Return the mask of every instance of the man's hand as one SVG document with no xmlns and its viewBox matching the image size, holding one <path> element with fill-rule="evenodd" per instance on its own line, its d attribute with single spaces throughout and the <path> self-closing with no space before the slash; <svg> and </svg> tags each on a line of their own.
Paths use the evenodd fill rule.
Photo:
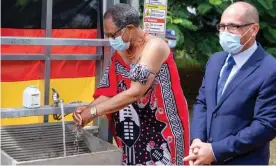
<svg viewBox="0 0 276 166">
<path fill-rule="evenodd" d="M 195 158 L 195 157 L 197 154 L 199 150 L 199 148 L 197 147 L 193 148 L 190 148 L 189 152 L 189 156 L 186 157 L 182 160 L 189 161 L 189 165 L 191 166 L 194 165 L 194 160 L 184 160 L 188 157 Z M 201 143 L 203 142 L 199 139 L 194 139 L 191 146 L 195 145 L 197 143 Z"/>
<path fill-rule="evenodd" d="M 194 145 L 198 143 L 202 143 L 203 142 L 199 139 L 194 139 L 192 143 L 191 147 Z M 198 147 L 194 147 L 196 148 L 191 148 L 193 153 L 196 154 L 198 153 L 199 149 Z"/>
<path fill-rule="evenodd" d="M 86 105 L 81 106 L 77 107 L 73 114 L 73 118 L 76 124 L 77 125 L 81 125 L 82 121 L 81 112 L 82 114 L 83 110 L 84 110 L 89 106 Z"/>
<path fill-rule="evenodd" d="M 184 158 L 184 162 L 185 161 L 195 160 L 193 164 L 196 165 L 211 164 L 214 160 L 215 162 L 215 158 L 213 154 L 212 147 L 210 143 L 208 143 L 198 142 L 194 144 L 190 147 L 191 149 L 198 148 L 199 148 L 198 153 L 195 155 L 190 155 Z"/>
</svg>

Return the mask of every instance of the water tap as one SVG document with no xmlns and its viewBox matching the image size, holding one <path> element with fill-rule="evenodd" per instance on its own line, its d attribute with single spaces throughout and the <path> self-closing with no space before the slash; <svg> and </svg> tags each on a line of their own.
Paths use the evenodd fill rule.
<svg viewBox="0 0 276 166">
<path fill-rule="evenodd" d="M 59 107 L 59 104 L 61 104 L 61 107 L 63 107 L 63 100 L 59 99 L 59 95 L 57 91 L 53 88 L 52 89 L 53 92 L 52 97 L 53 102 L 52 106 L 55 107 Z M 53 118 L 56 120 L 60 120 L 62 119 L 62 115 L 60 114 L 53 114 Z M 63 115 L 64 117 L 68 115 L 70 113 Z M 64 108 L 60 108 L 63 109 L 64 109 Z"/>
<path fill-rule="evenodd" d="M 52 96 L 53 103 L 52 106 L 54 107 L 58 107 L 60 102 L 59 97 L 59 95 L 57 91 L 53 88 L 52 89 L 52 93 L 53 91 Z M 61 114 L 53 114 L 53 118 L 56 120 L 61 120 Z"/>
<path fill-rule="evenodd" d="M 53 105 L 54 107 L 58 107 L 59 101 L 60 103 L 59 96 L 59 95 L 57 91 L 53 88 L 52 87 L 53 94 L 52 95 Z"/>
</svg>

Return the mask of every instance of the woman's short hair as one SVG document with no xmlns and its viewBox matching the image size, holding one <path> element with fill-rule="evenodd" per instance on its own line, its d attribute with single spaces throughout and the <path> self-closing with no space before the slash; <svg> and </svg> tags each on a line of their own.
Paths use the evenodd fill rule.
<svg viewBox="0 0 276 166">
<path fill-rule="evenodd" d="M 140 24 L 139 15 L 138 11 L 134 8 L 128 4 L 120 3 L 111 7 L 106 11 L 104 15 L 104 19 L 112 18 L 115 24 L 118 28 L 122 28 L 126 26 L 131 24 L 135 26 L 135 27 L 139 27 Z"/>
</svg>

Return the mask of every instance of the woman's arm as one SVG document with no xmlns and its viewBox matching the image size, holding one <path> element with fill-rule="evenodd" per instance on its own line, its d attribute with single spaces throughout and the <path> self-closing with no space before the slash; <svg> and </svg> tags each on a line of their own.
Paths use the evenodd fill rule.
<svg viewBox="0 0 276 166">
<path fill-rule="evenodd" d="M 93 103 L 90 107 L 86 109 L 81 113 L 81 117 L 82 121 L 81 125 L 85 125 L 91 121 L 95 118 L 91 113 L 91 110 L 95 111 L 98 116 L 104 115 L 119 111 L 129 105 L 143 97 L 148 90 L 151 86 L 155 78 L 155 75 L 151 73 L 158 73 L 161 67 L 161 66 L 168 57 L 170 50 L 168 46 L 164 41 L 159 38 L 154 38 L 149 41 L 142 52 L 141 57 L 137 70 L 134 70 L 130 88 L 112 97 L 111 98 L 100 103 L 95 104 Z"/>
<path fill-rule="evenodd" d="M 148 80 L 147 84 L 143 85 L 141 83 L 132 81 L 131 83 L 131 87 L 128 90 L 124 91 L 104 102 L 94 105 L 96 107 L 97 113 L 99 116 L 111 113 L 116 112 L 124 108 L 130 104 L 133 103 L 143 97 L 146 92 L 150 87 L 153 82 L 154 78 L 154 75 L 150 75 L 150 77 Z"/>
<path fill-rule="evenodd" d="M 106 101 L 95 105 L 97 112 L 98 115 L 103 115 L 118 111 L 124 108 L 130 104 L 138 100 L 144 96 L 147 91 L 151 86 L 155 78 L 155 74 L 150 74 L 148 78 L 146 83 L 141 83 L 141 81 L 137 80 L 132 80 L 131 85 L 129 89 L 120 93 Z M 161 66 L 168 57 L 170 50 L 166 43 L 162 40 L 158 38 L 154 38 L 146 45 L 142 54 L 139 64 L 148 68 L 149 71 L 154 73 L 158 73 L 161 67 Z"/>
<path fill-rule="evenodd" d="M 102 96 L 100 96 L 97 98 L 88 105 L 89 106 L 94 106 L 103 102 L 106 101 L 112 97 Z"/>
</svg>

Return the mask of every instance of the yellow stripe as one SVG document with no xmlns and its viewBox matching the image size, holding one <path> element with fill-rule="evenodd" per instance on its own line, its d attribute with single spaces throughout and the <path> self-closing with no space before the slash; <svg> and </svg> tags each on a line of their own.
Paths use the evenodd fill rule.
<svg viewBox="0 0 276 166">
<path fill-rule="evenodd" d="M 146 3 L 145 8 L 150 9 L 155 9 L 162 10 L 166 10 L 166 6 L 158 5 L 147 4 Z"/>
<path fill-rule="evenodd" d="M 42 94 L 44 93 L 44 87 L 43 85 L 44 81 L 42 80 L 33 80 L 31 81 L 9 82 L 1 82 L 1 108 L 18 108 L 22 107 L 23 103 L 22 104 L 23 98 L 23 92 L 25 88 L 29 85 L 34 85 L 38 87 L 41 93 Z M 10 125 L 33 124 L 34 123 L 42 123 L 43 121 L 43 117 L 41 116 L 34 116 L 32 117 L 12 118 L 1 119 L 1 126 Z M 41 96 L 41 105 L 43 105 L 44 100 L 44 96 L 42 95 Z"/>
<path fill-rule="evenodd" d="M 51 82 L 51 88 L 53 88 L 59 93 L 60 97 L 64 102 L 65 103 L 69 103 L 74 101 L 91 102 L 93 99 L 92 95 L 94 94 L 95 82 L 95 77 L 88 77 L 87 78 L 83 78 L 63 79 L 52 79 Z M 66 122 L 67 121 L 72 121 L 72 114 L 70 114 L 65 117 Z M 49 118 L 49 122 L 56 122 L 58 121 L 54 120 L 52 115 L 50 115 Z M 50 104 L 53 104 L 52 99 L 50 99 Z M 51 90 L 50 95 L 51 96 L 52 95 L 52 91 Z"/>
<path fill-rule="evenodd" d="M 95 77 L 84 77 L 86 78 L 51 79 L 50 83 L 50 87 L 55 89 L 59 94 L 61 99 L 63 99 L 64 103 L 69 103 L 75 101 L 90 102 L 93 100 L 92 96 L 94 92 L 95 84 Z M 2 102 L 1 108 L 13 108 L 22 107 L 22 98 L 24 89 L 29 85 L 36 85 L 40 90 L 41 94 L 44 94 L 44 80 L 34 80 L 32 81 L 10 82 L 1 82 L 1 88 L 2 86 L 1 94 L 2 98 L 1 99 L 1 104 Z M 43 116 L 37 116 L 33 117 L 13 118 L 1 119 L 1 126 L 8 125 L 19 125 L 23 124 L 42 123 L 43 121 Z M 57 122 L 54 120 L 52 115 L 49 115 L 49 122 Z M 68 121 L 72 121 L 72 115 L 68 115 L 65 119 Z M 45 96 L 41 95 L 41 105 L 43 105 L 44 97 Z M 52 104 L 52 99 L 51 97 L 52 93 L 52 89 L 50 92 L 50 104 Z"/>
</svg>

